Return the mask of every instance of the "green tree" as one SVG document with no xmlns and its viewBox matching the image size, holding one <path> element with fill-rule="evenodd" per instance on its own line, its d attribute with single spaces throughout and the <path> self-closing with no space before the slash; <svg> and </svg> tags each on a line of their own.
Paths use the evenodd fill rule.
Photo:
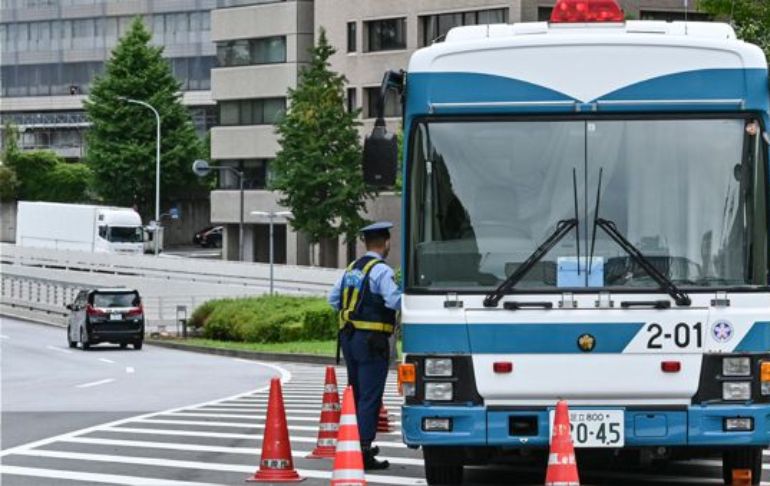
<svg viewBox="0 0 770 486">
<path fill-rule="evenodd" d="M 291 208 L 293 215 L 291 222 L 293 227 L 306 233 L 313 244 L 323 239 L 343 235 L 351 242 L 365 221 L 361 215 L 365 208 L 365 201 L 371 194 L 364 183 L 361 168 L 361 149 L 357 127 L 358 112 L 348 112 L 345 108 L 343 91 L 346 81 L 345 77 L 330 70 L 329 58 L 336 51 L 328 42 L 325 30 L 321 29 L 317 45 L 312 50 L 312 60 L 309 66 L 301 72 L 297 88 L 288 91 L 289 109 L 277 126 L 280 148 L 273 163 L 274 173 L 272 187 L 282 193 L 281 204 Z"/>
<path fill-rule="evenodd" d="M 18 179 L 13 169 L 4 165 L 0 165 L 0 201 L 9 201 L 17 198 L 19 185 Z"/>
<path fill-rule="evenodd" d="M 746 41 L 757 45 L 763 49 L 766 55 L 770 58 L 770 3 L 766 0 L 701 0 L 698 8 L 713 15 L 716 19 L 724 21 L 732 21 L 738 37 Z"/>
<path fill-rule="evenodd" d="M 105 72 L 94 80 L 89 97 L 85 103 L 86 111 L 92 125 L 87 135 L 87 161 L 94 174 L 94 188 L 106 202 L 123 206 L 137 204 L 142 214 L 148 216 L 154 212 L 156 156 L 156 119 L 148 108 L 121 100 L 120 96 L 147 102 L 159 112 L 161 120 L 161 197 L 171 199 L 204 193 L 204 188 L 191 171 L 191 162 L 202 155 L 202 144 L 195 132 L 189 112 L 180 102 L 180 83 L 174 78 L 170 65 L 162 56 L 163 48 L 150 45 L 151 35 L 138 16 L 126 34 L 117 44 L 105 66 Z"/>
</svg>

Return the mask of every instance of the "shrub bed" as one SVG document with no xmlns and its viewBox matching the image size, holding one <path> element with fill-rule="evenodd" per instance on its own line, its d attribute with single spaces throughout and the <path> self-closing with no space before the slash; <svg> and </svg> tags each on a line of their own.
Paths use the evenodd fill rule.
<svg viewBox="0 0 770 486">
<path fill-rule="evenodd" d="M 293 297 L 276 295 L 247 298 L 211 300 L 201 305 L 193 313 L 190 320 L 190 325 L 203 328 L 203 337 L 210 339 L 262 343 L 276 343 L 306 340 L 326 340 L 336 338 L 337 318 L 336 314 L 323 299 L 311 297 Z"/>
</svg>

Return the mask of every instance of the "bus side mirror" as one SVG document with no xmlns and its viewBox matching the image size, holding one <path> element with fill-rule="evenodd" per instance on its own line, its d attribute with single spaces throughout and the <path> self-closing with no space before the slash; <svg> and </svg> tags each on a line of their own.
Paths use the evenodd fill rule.
<svg viewBox="0 0 770 486">
<path fill-rule="evenodd" d="M 388 133 L 384 123 L 380 126 L 379 119 L 371 134 L 366 136 L 364 143 L 363 160 L 363 174 L 364 182 L 368 185 L 376 187 L 389 187 L 395 185 L 397 173 L 398 149 L 398 142 L 394 133 Z"/>
</svg>

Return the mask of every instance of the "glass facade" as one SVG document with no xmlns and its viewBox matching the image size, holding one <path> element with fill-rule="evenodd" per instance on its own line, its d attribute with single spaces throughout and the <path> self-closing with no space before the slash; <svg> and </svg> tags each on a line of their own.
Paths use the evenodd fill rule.
<svg viewBox="0 0 770 486">
<path fill-rule="evenodd" d="M 347 22 L 347 52 L 355 52 L 357 49 L 357 44 L 356 40 L 357 32 L 357 26 L 356 22 Z"/>
<path fill-rule="evenodd" d="M 269 98 L 238 100 L 222 101 L 218 102 L 219 112 L 219 125 L 224 126 L 252 125 L 275 124 L 284 115 L 286 108 L 286 98 Z"/>
<path fill-rule="evenodd" d="M 508 8 L 495 9 L 460 12 L 456 12 L 424 16 L 420 17 L 420 25 L 422 30 L 421 39 L 421 46 L 426 46 L 436 42 L 441 42 L 451 28 L 459 26 L 470 25 L 478 25 L 498 23 L 507 23 L 508 19 Z"/>
<path fill-rule="evenodd" d="M 406 18 L 395 18 L 370 21 L 364 23 L 367 43 L 366 50 L 370 52 L 378 51 L 406 49 Z"/>
<path fill-rule="evenodd" d="M 22 54 L 40 53 L 39 59 L 54 58 L 56 62 L 30 63 L 6 62 L 2 67 L 2 96 L 46 96 L 72 94 L 88 94 L 90 83 L 94 76 L 102 71 L 104 59 L 129 27 L 134 16 L 126 15 L 65 19 L 61 18 L 39 21 L 4 23 L 0 24 L 0 44 L 6 59 Z M 150 14 L 141 16 L 152 33 L 154 45 L 183 46 L 184 51 L 191 51 L 190 46 L 194 46 L 195 55 L 168 59 L 176 77 L 182 84 L 182 90 L 210 90 L 210 70 L 215 64 L 210 42 L 210 15 L 208 11 L 188 11 L 184 12 Z M 40 9 L 50 5 L 46 0 L 17 0 L 4 6 L 8 7 Z M 61 2 L 53 2 L 54 6 L 96 5 L 104 2 L 84 0 L 65 0 Z M 62 62 L 63 53 L 77 51 L 81 59 L 93 59 L 80 62 Z"/>
<path fill-rule="evenodd" d="M 282 63 L 286 62 L 286 37 L 283 36 L 255 39 L 243 39 L 226 41 L 216 43 L 217 55 L 217 67 L 223 67 L 278 63 Z"/>
</svg>

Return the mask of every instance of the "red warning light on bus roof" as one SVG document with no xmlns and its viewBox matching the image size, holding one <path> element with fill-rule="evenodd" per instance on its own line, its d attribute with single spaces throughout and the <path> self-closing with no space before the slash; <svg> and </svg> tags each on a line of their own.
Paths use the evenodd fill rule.
<svg viewBox="0 0 770 486">
<path fill-rule="evenodd" d="M 625 18 L 624 13 L 622 9 L 615 0 L 558 0 L 552 12 L 550 20 L 551 23 L 582 23 L 605 22 L 624 22 Z"/>
</svg>

